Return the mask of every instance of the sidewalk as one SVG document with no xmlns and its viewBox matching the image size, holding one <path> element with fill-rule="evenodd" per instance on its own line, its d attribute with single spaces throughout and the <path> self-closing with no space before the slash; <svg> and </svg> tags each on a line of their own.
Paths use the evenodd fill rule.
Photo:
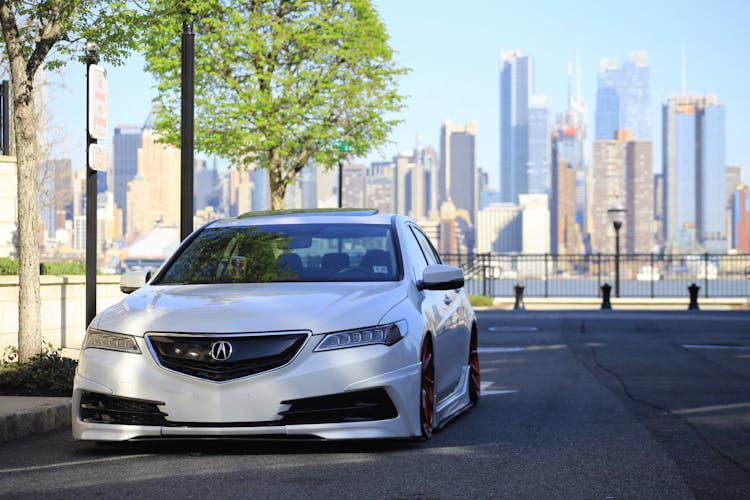
<svg viewBox="0 0 750 500">
<path fill-rule="evenodd" d="M 71 398 L 57 397 L 0 396 L 0 444 L 9 441 L 40 433 L 71 426 Z"/>
</svg>

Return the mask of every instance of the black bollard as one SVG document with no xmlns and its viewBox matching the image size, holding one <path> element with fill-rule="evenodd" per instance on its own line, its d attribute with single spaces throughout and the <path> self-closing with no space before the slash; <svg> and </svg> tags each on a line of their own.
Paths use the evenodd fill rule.
<svg viewBox="0 0 750 500">
<path fill-rule="evenodd" d="M 602 299 L 601 309 L 612 309 L 610 298 L 612 288 L 607 282 L 601 286 L 602 295 L 603 301 Z"/>
<path fill-rule="evenodd" d="M 517 283 L 514 287 L 515 295 L 515 299 L 514 310 L 525 310 L 525 306 L 523 302 L 523 294 L 525 287 Z"/>
<path fill-rule="evenodd" d="M 690 301 L 689 305 L 688 310 L 699 310 L 699 308 L 697 300 L 700 287 L 693 283 L 692 282 L 691 286 L 687 287 L 690 295 Z"/>
</svg>

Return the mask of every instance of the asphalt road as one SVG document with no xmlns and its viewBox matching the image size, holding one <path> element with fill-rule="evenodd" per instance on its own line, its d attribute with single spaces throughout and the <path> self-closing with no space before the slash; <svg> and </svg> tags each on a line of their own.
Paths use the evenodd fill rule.
<svg viewBox="0 0 750 500">
<path fill-rule="evenodd" d="M 369 442 L 339 443 L 195 442 L 141 443 L 110 446 L 74 442 L 65 430 L 0 445 L 0 497 L 89 498 L 379 498 L 396 499 L 441 498 L 750 498 L 750 314 L 746 312 L 723 313 L 589 312 L 536 312 L 480 311 L 480 354 L 484 391 L 480 404 L 425 442 Z"/>
</svg>

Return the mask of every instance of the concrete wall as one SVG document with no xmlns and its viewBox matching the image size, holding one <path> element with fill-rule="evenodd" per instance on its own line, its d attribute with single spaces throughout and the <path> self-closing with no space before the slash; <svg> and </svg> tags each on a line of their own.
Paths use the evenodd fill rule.
<svg viewBox="0 0 750 500">
<path fill-rule="evenodd" d="M 49 342 L 55 347 L 75 348 L 80 346 L 85 332 L 85 276 L 51 276 L 41 275 L 41 318 L 43 339 Z M 18 276 L 0 276 L 0 355 L 7 346 L 17 346 L 18 326 Z M 97 276 L 97 313 L 114 304 L 126 296 L 119 289 L 120 276 Z"/>
</svg>

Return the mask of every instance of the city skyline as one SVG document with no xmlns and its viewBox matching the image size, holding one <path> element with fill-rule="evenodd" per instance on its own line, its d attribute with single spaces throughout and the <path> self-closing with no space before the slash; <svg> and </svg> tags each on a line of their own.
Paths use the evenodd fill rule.
<svg viewBox="0 0 750 500">
<path fill-rule="evenodd" d="M 491 186 L 499 183 L 499 74 L 501 52 L 518 49 L 535 60 L 535 91 L 547 95 L 551 118 L 567 107 L 568 64 L 580 56 L 581 93 L 586 109 L 587 124 L 594 124 L 598 68 L 602 59 L 626 60 L 631 52 L 648 51 L 651 82 L 651 113 L 655 172 L 661 171 L 660 107 L 669 97 L 680 94 L 683 80 L 681 55 L 686 54 L 687 93 L 698 95 L 713 93 L 726 108 L 726 164 L 750 166 L 750 144 L 743 140 L 743 117 L 750 116 L 750 102 L 744 98 L 743 82 L 750 80 L 750 68 L 731 62 L 741 60 L 743 46 L 750 46 L 750 36 L 743 28 L 743 2 L 631 2 L 613 19 L 609 8 L 594 2 L 580 2 L 576 8 L 549 2 L 514 5 L 512 11 L 488 1 L 467 1 L 459 10 L 453 3 L 404 2 L 384 1 L 375 2 L 391 36 L 391 42 L 400 63 L 413 69 L 402 81 L 401 91 L 408 95 L 407 108 L 400 116 L 405 120 L 390 136 L 394 143 L 358 160 L 367 163 L 388 158 L 403 149 L 412 149 L 421 135 L 421 144 L 438 146 L 440 126 L 446 119 L 458 123 L 478 122 L 478 165 L 489 174 Z M 150 110 L 154 81 L 142 71 L 143 59 L 135 55 L 121 68 L 108 67 L 110 96 L 109 128 L 124 124 L 141 125 Z M 65 90 L 57 86 L 49 92 L 54 119 L 64 121 L 67 136 L 58 156 L 73 158 L 74 169 L 83 167 L 83 140 L 84 68 L 71 63 L 65 71 Z M 105 142 L 111 155 L 112 132 Z M 678 13 L 681 23 L 667 22 Z M 591 151 L 591 134 L 586 148 Z M 745 183 L 750 174 L 745 168 Z"/>
</svg>

